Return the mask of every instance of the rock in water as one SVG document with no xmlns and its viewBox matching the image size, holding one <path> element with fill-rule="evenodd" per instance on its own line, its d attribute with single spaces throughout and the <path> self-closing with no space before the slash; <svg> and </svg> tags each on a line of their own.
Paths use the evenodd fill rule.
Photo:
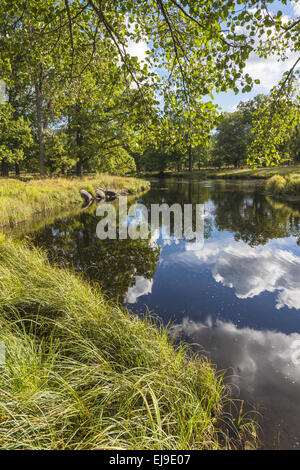
<svg viewBox="0 0 300 470">
<path fill-rule="evenodd" d="M 87 203 L 91 203 L 94 199 L 93 195 L 84 189 L 81 189 L 80 192 L 81 196 L 84 200 Z"/>
<path fill-rule="evenodd" d="M 106 200 L 110 201 L 115 200 L 118 196 L 116 192 L 112 190 L 106 190 L 105 192 Z"/>
<path fill-rule="evenodd" d="M 101 200 L 106 198 L 105 192 L 100 188 L 99 187 L 96 191 L 96 198 L 97 200 Z"/>
</svg>

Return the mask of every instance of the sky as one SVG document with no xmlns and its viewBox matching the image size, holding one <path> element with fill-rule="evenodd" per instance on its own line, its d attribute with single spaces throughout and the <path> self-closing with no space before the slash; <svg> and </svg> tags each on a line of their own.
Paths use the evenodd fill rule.
<svg viewBox="0 0 300 470">
<path fill-rule="evenodd" d="M 278 62 L 277 56 L 271 56 L 266 60 L 260 59 L 252 55 L 247 62 L 246 68 L 245 72 L 249 74 L 254 80 L 259 78 L 260 84 L 254 86 L 251 92 L 247 93 L 240 93 L 236 96 L 233 90 L 215 95 L 215 102 L 225 111 L 231 112 L 235 110 L 240 101 L 246 101 L 252 98 L 258 94 L 267 94 L 271 89 L 280 79 L 283 73 L 291 67 L 295 61 L 295 56 L 291 56 L 286 62 Z M 287 0 L 287 5 L 283 5 L 280 0 L 275 0 L 269 7 L 270 11 L 276 12 L 280 9 L 287 17 L 294 18 L 300 16 L 300 0 L 296 3 L 292 0 Z M 148 47 L 146 41 L 142 41 L 138 43 L 131 41 L 127 50 L 130 55 L 137 56 L 140 61 L 145 60 Z M 0 102 L 4 100 L 3 92 L 0 81 Z"/>
<path fill-rule="evenodd" d="M 280 79 L 283 73 L 295 62 L 294 57 L 292 57 L 285 62 L 278 62 L 278 57 L 274 56 L 264 60 L 256 57 L 252 57 L 247 61 L 246 72 L 254 79 L 259 79 L 261 83 L 254 86 L 251 92 L 247 93 L 240 93 L 236 95 L 231 91 L 217 95 L 215 101 L 224 111 L 234 111 L 240 101 L 246 101 L 252 98 L 258 94 L 267 94 L 271 89 Z M 286 15 L 292 18 L 300 16 L 300 0 L 297 4 L 291 1 L 285 6 L 278 0 L 269 6 L 269 10 L 274 12 L 281 10 L 285 16 Z"/>
<path fill-rule="evenodd" d="M 249 74 L 254 80 L 259 78 L 260 84 L 254 86 L 251 92 L 247 93 L 240 93 L 236 95 L 233 91 L 226 92 L 215 95 L 215 102 L 225 111 L 233 112 L 240 101 L 246 101 L 252 98 L 258 94 L 268 94 L 271 89 L 281 78 L 283 73 L 291 67 L 295 61 L 295 56 L 291 56 L 286 62 L 278 62 L 278 57 L 274 56 L 269 57 L 267 60 L 260 59 L 252 55 L 247 62 L 246 68 L 245 72 Z M 292 0 L 288 0 L 287 5 L 283 5 L 280 0 L 276 0 L 268 7 L 270 11 L 276 12 L 280 9 L 287 17 L 294 18 L 300 16 L 300 0 L 296 3 Z M 146 56 L 147 46 L 146 42 L 135 43 L 133 42 L 129 44 L 128 52 L 133 55 L 137 56 L 140 60 L 144 60 Z"/>
</svg>

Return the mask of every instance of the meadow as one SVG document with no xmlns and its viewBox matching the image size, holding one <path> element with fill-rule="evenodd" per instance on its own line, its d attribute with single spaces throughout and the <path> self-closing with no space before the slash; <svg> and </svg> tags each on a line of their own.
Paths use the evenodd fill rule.
<svg viewBox="0 0 300 470">
<path fill-rule="evenodd" d="M 59 178 L 23 181 L 19 179 L 6 178 L 0 178 L 0 226 L 13 225 L 24 221 L 36 214 L 43 213 L 53 210 L 58 210 L 83 202 L 79 192 L 82 188 L 87 190 L 94 194 L 95 190 L 99 187 L 110 188 L 116 190 L 126 189 L 130 193 L 134 193 L 150 188 L 149 182 L 137 178 L 112 176 L 102 174 L 98 176 L 79 178 Z"/>
</svg>

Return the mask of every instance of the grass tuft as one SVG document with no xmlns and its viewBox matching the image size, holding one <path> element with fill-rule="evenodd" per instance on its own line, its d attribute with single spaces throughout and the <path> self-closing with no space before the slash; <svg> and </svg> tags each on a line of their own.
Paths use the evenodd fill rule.
<svg viewBox="0 0 300 470">
<path fill-rule="evenodd" d="M 168 330 L 148 319 L 142 320 L 114 304 L 107 302 L 99 289 L 84 282 L 70 272 L 51 266 L 42 252 L 23 243 L 11 241 L 0 235 L 0 340 L 6 345 L 6 363 L 0 366 L 0 449 L 214 449 L 243 447 L 243 442 L 255 441 L 254 428 L 250 423 L 251 432 L 244 437 L 248 425 L 242 421 L 235 424 L 231 416 L 225 410 L 231 402 L 221 376 L 205 358 L 193 356 L 184 346 L 176 348 L 170 342 Z"/>
<path fill-rule="evenodd" d="M 272 177 L 267 183 L 266 187 L 269 192 L 276 195 L 280 195 L 295 196 L 300 197 L 300 174 L 292 174 L 284 177 L 277 175 Z"/>
</svg>

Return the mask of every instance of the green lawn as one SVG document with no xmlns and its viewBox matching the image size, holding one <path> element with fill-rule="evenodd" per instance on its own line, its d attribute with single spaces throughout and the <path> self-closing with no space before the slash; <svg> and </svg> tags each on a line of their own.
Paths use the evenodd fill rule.
<svg viewBox="0 0 300 470">
<path fill-rule="evenodd" d="M 209 169 L 195 170 L 191 173 L 188 171 L 177 172 L 166 170 L 165 175 L 170 177 L 177 176 L 197 177 L 205 179 L 210 178 L 217 178 L 240 179 L 267 179 L 277 174 L 285 176 L 291 174 L 300 174 L 300 164 L 295 166 L 283 167 L 283 166 L 267 168 L 249 169 L 250 168 L 236 169 L 231 168 L 229 169 Z M 141 175 L 145 177 L 158 176 L 157 172 L 144 173 L 146 174 L 141 173 Z"/>
<path fill-rule="evenodd" d="M 208 171 L 207 173 L 217 177 L 244 178 L 267 179 L 275 175 L 282 175 L 284 176 L 294 174 L 300 174 L 300 165 L 297 166 L 283 167 L 261 168 L 255 169 L 239 169 L 221 170 L 216 172 L 212 172 Z"/>
</svg>

